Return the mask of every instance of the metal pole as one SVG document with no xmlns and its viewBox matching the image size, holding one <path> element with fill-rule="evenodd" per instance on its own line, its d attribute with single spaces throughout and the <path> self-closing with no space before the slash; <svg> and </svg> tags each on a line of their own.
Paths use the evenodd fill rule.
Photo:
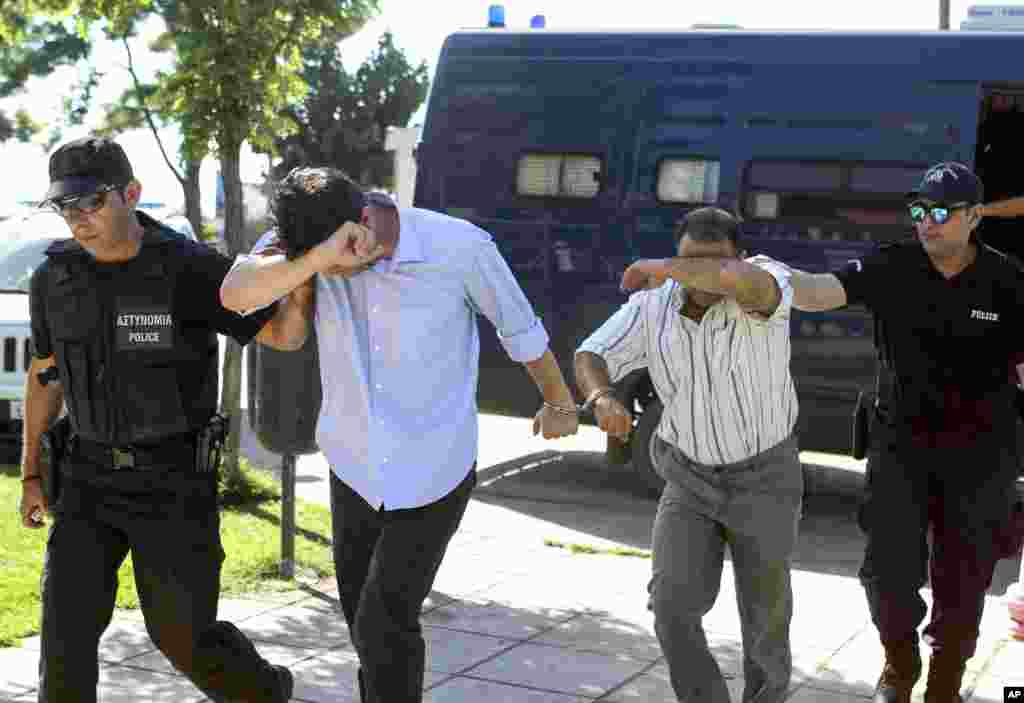
<svg viewBox="0 0 1024 703">
<path fill-rule="evenodd" d="M 949 0 L 939 0 L 939 30 L 949 30 L 950 26 L 950 4 Z"/>
<path fill-rule="evenodd" d="M 281 528 L 281 556 L 280 573 L 283 578 L 290 579 L 294 577 L 295 569 L 294 555 L 295 521 L 295 486 L 296 482 L 295 465 L 295 455 L 285 454 L 282 458 L 282 505 Z"/>
</svg>

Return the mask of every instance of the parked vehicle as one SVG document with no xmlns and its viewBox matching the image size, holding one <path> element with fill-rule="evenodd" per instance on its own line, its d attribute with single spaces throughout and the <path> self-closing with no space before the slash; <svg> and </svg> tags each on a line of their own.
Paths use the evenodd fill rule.
<svg viewBox="0 0 1024 703">
<path fill-rule="evenodd" d="M 618 287 L 624 267 L 638 258 L 672 256 L 674 224 L 690 209 L 714 203 L 742 215 L 745 247 L 811 271 L 831 270 L 877 246 L 912 234 L 903 199 L 928 165 L 944 160 L 959 160 L 979 170 L 991 195 L 1018 190 L 1016 134 L 1024 127 L 1024 77 L 1011 57 L 1020 51 L 1019 32 L 764 32 L 729 30 L 637 33 L 494 29 L 453 33 L 442 48 L 417 156 L 416 205 L 468 219 L 491 232 L 552 337 L 552 348 L 570 377 L 574 348 L 626 300 Z M 859 306 L 835 312 L 792 315 L 792 367 L 801 403 L 801 447 L 828 452 L 849 452 L 850 418 L 858 390 L 873 384 L 875 365 L 870 316 Z M 537 393 L 502 351 L 491 326 L 482 323 L 479 403 L 482 409 L 526 416 L 536 409 Z M 632 461 L 646 481 L 660 483 L 651 469 L 648 444 L 661 410 L 645 372 L 636 372 L 620 382 L 616 392 L 636 410 L 637 424 L 629 448 L 610 443 L 610 459 Z M 982 232 L 997 246 L 1023 253 L 1021 236 L 1003 236 L 988 222 Z"/>
</svg>

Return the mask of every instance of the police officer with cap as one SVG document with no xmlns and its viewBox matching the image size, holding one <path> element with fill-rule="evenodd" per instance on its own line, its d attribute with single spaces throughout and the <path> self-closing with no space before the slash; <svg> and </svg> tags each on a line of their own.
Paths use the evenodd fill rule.
<svg viewBox="0 0 1024 703">
<path fill-rule="evenodd" d="M 1019 463 L 1014 392 L 1007 369 L 1019 348 L 1019 332 L 1024 321 L 1024 273 L 1006 256 L 977 242 L 972 234 L 981 219 L 975 206 L 983 202 L 982 183 L 964 164 L 948 162 L 931 167 L 907 202 L 916 238 L 889 246 L 832 274 L 793 273 L 794 307 L 818 312 L 863 303 L 874 315 L 880 360 L 881 389 L 873 411 L 867 470 L 867 496 L 858 518 L 868 540 L 860 576 L 887 658 L 873 699 L 878 703 L 908 703 L 922 669 L 917 630 L 928 611 L 919 591 L 930 577 L 934 605 L 923 637 L 932 650 L 925 697 L 927 703 L 957 703 L 966 662 L 975 652 L 985 595 L 998 559 L 1013 555 L 1005 539 L 1013 508 Z M 928 529 L 933 537 L 929 571 Z"/>
<path fill-rule="evenodd" d="M 39 703 L 96 702 L 98 641 L 110 621 L 115 604 L 118 569 L 130 550 L 146 628 L 158 649 L 207 696 L 217 702 L 281 703 L 290 699 L 293 683 L 291 672 L 262 659 L 247 638 L 230 623 L 216 621 L 223 550 L 220 542 L 215 461 L 211 460 L 218 382 L 217 333 L 228 334 L 244 345 L 259 333 L 269 340 L 276 331 L 267 323 L 271 310 L 245 318 L 220 306 L 219 288 L 232 263 L 210 247 L 191 241 L 136 210 L 142 189 L 121 146 L 106 138 L 85 138 L 62 145 L 49 160 L 50 187 L 43 201 L 64 217 L 74 237 L 54 243 L 31 279 L 30 304 L 34 355 L 27 380 L 21 512 L 24 526 L 41 528 L 46 511 L 53 515 L 43 569 Z M 66 406 L 71 438 L 66 455 L 49 470 L 61 476 L 61 494 L 51 505 L 41 486 L 40 439 Z"/>
</svg>

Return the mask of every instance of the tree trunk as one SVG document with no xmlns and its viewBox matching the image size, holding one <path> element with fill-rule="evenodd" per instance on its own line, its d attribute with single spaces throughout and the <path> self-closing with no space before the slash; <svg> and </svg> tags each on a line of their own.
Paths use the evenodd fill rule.
<svg viewBox="0 0 1024 703">
<path fill-rule="evenodd" d="M 185 180 L 183 184 L 185 203 L 185 215 L 198 239 L 202 240 L 202 224 L 200 184 L 199 180 L 200 162 L 190 160 L 185 163 Z"/>
<path fill-rule="evenodd" d="M 230 419 L 230 432 L 224 450 L 223 470 L 227 485 L 240 485 L 242 481 L 239 464 L 239 452 L 241 428 L 241 411 L 240 407 L 242 360 L 242 347 L 229 336 L 225 352 L 222 377 L 221 412 Z M 225 209 L 224 236 L 230 258 L 242 252 L 244 232 L 244 210 L 242 185 L 240 175 L 240 145 L 221 148 L 220 157 L 224 189 Z"/>
</svg>

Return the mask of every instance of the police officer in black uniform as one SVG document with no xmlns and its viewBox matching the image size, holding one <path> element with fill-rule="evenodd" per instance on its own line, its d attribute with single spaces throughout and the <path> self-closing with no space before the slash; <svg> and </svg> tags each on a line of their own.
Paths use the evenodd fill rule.
<svg viewBox="0 0 1024 703">
<path fill-rule="evenodd" d="M 907 204 L 917 233 L 915 239 L 887 247 L 833 274 L 793 273 L 794 307 L 818 312 L 860 302 L 874 314 L 881 364 L 881 386 L 871 428 L 867 472 L 867 496 L 858 518 L 868 540 L 860 576 L 887 658 L 875 693 L 875 703 L 907 703 L 922 669 L 917 630 L 928 610 L 918 591 L 930 576 L 934 606 L 923 636 L 932 649 L 925 698 L 928 703 L 956 703 L 966 662 L 974 654 L 986 591 L 998 559 L 1013 556 L 1007 533 L 1011 521 L 1019 463 L 1014 395 L 1008 368 L 1019 347 L 1024 311 L 1024 273 L 1004 255 L 977 242 L 972 234 L 980 219 L 976 207 L 983 199 L 982 183 L 964 164 L 945 162 L 930 168 Z M 930 568 L 927 536 L 930 528 L 932 539 Z"/>
<path fill-rule="evenodd" d="M 53 515 L 43 569 L 39 703 L 95 703 L 98 674 L 97 647 L 114 610 L 118 568 L 130 550 L 146 628 L 157 647 L 210 698 L 221 703 L 281 703 L 291 698 L 292 673 L 261 658 L 247 638 L 230 623 L 216 621 L 222 551 L 216 493 L 217 473 L 210 460 L 218 387 L 217 332 L 229 335 L 244 344 L 260 333 L 271 311 L 244 318 L 221 307 L 218 290 L 232 262 L 211 248 L 187 239 L 134 209 L 142 190 L 121 147 L 108 139 L 86 138 L 65 144 L 50 157 L 50 186 L 44 201 L 65 217 L 74 237 L 53 244 L 31 280 L 30 301 L 34 356 L 27 381 L 21 516 L 26 527 L 41 527 L 47 510 Z M 40 439 L 65 404 L 71 435 L 67 453 L 51 471 L 60 473 L 61 493 L 51 506 L 41 487 Z"/>
</svg>

